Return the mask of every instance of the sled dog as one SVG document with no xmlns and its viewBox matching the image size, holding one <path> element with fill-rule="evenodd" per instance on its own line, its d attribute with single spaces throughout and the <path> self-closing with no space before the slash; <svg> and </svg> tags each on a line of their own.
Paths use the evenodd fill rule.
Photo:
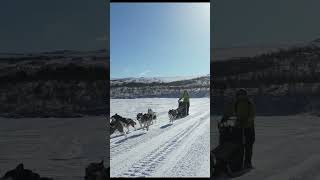
<svg viewBox="0 0 320 180">
<path fill-rule="evenodd" d="M 177 119 L 178 114 L 178 110 L 176 109 L 172 109 L 168 111 L 168 115 L 170 120 L 170 123 L 173 123 L 173 120 L 176 119 Z"/>
<path fill-rule="evenodd" d="M 150 126 L 153 119 L 153 118 L 152 114 L 144 113 L 146 114 L 140 113 L 138 113 L 137 116 L 137 120 L 138 120 L 140 125 L 142 129 L 145 129 L 146 128 L 148 132 L 149 126 Z"/>
<path fill-rule="evenodd" d="M 118 131 L 126 136 L 126 135 L 129 131 L 129 127 L 132 126 L 136 131 L 135 125 L 137 124 L 132 119 L 128 118 L 124 118 L 117 114 L 116 114 L 111 117 L 110 128 L 110 135 L 114 133 L 116 129 Z M 124 132 L 123 128 L 125 127 L 127 128 L 127 132 Z"/>
<path fill-rule="evenodd" d="M 152 121 L 151 123 L 152 125 L 154 121 L 156 124 L 156 117 L 157 119 L 156 113 L 157 112 L 155 112 L 151 109 L 149 107 L 148 111 L 148 115 L 149 113 L 152 117 Z"/>
</svg>

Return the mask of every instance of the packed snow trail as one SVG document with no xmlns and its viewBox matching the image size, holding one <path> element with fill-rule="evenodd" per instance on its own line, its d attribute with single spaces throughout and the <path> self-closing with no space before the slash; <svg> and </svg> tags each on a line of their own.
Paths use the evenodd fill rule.
<svg viewBox="0 0 320 180">
<path fill-rule="evenodd" d="M 170 125 L 167 110 L 177 108 L 178 104 L 177 99 L 167 98 L 149 98 L 147 99 L 111 99 L 111 116 L 116 113 L 125 117 L 136 119 L 137 113 L 141 112 L 145 113 L 149 107 L 157 113 L 156 123 L 150 126 L 149 131 L 140 129 L 136 131 L 132 128 L 126 138 L 117 134 L 112 135 L 110 141 L 110 169 L 111 177 L 203 177 L 210 177 L 210 163 L 209 159 L 210 155 L 210 106 L 209 98 L 202 98 L 190 99 L 190 109 L 189 116 L 176 120 Z M 139 123 L 136 124 L 139 128 Z"/>
<path fill-rule="evenodd" d="M 253 150 L 253 163 L 254 169 L 240 177 L 236 178 L 232 178 L 235 180 L 255 180 L 259 179 L 264 180 L 316 180 L 320 179 L 320 147 L 319 143 L 320 137 L 320 117 L 303 114 L 304 115 L 286 116 L 258 116 L 256 119 L 256 141 Z M 231 179 L 231 178 L 224 177 L 222 178 L 217 178 L 214 180 L 222 180 Z"/>
</svg>

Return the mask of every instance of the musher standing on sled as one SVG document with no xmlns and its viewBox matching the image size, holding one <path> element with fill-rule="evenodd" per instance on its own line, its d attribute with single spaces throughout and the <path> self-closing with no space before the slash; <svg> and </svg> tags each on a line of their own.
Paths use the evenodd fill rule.
<svg viewBox="0 0 320 180">
<path fill-rule="evenodd" d="M 182 101 L 186 107 L 186 112 L 187 110 L 186 115 L 189 115 L 189 108 L 190 106 L 189 95 L 187 91 L 188 90 L 184 90 L 184 91 L 180 98 L 179 97 L 179 101 L 183 100 Z"/>
<path fill-rule="evenodd" d="M 255 131 L 254 127 L 255 127 L 254 123 L 255 117 L 255 106 L 252 100 L 248 98 L 247 92 L 245 89 L 241 89 L 236 92 L 236 96 L 235 101 L 227 108 L 232 108 L 227 110 L 229 112 L 234 112 L 231 114 L 234 114 L 237 118 L 237 122 L 238 126 L 242 129 L 242 133 L 244 142 L 244 148 L 245 152 L 244 157 L 244 167 L 245 169 L 250 168 L 252 168 L 252 156 L 253 146 L 255 139 Z"/>
<path fill-rule="evenodd" d="M 244 168 L 252 168 L 252 156 L 253 146 L 255 139 L 255 131 L 254 127 L 255 113 L 255 106 L 252 100 L 248 98 L 247 92 L 245 89 L 241 89 L 237 91 L 236 96 L 236 100 L 234 105 L 235 109 L 235 114 L 238 120 L 239 124 L 239 125 L 243 130 L 244 142 L 245 140 L 244 147 L 245 151 L 244 162 Z"/>
</svg>

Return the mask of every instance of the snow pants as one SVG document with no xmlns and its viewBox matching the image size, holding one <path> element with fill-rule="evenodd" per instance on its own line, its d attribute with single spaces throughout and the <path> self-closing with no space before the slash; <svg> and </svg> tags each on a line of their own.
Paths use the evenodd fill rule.
<svg viewBox="0 0 320 180">
<path fill-rule="evenodd" d="M 190 102 L 186 102 L 186 107 L 187 115 L 189 115 L 189 112 Z"/>
<path fill-rule="evenodd" d="M 251 166 L 252 164 L 253 145 L 255 141 L 255 131 L 254 127 L 250 127 L 252 128 L 244 128 L 243 133 L 244 131 L 244 140 L 245 140 L 244 144 L 244 148 L 245 152 L 244 157 L 245 158 L 244 160 L 245 166 Z"/>
</svg>

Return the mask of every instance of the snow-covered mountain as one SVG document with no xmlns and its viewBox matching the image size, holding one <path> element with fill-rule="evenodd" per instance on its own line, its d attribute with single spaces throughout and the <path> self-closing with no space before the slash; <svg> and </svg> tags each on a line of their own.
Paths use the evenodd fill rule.
<svg viewBox="0 0 320 180">
<path fill-rule="evenodd" d="M 120 78 L 111 78 L 110 83 L 111 81 L 111 85 L 119 85 L 129 83 L 146 83 L 144 84 L 153 83 L 165 83 L 177 81 L 188 80 L 196 78 L 203 77 L 198 75 L 199 76 L 183 76 L 165 77 L 138 77 Z M 209 76 L 208 74 L 207 76 Z"/>
<path fill-rule="evenodd" d="M 168 98 L 175 97 L 179 97 L 179 96 L 183 90 L 188 90 L 192 98 L 193 97 L 209 97 L 210 75 L 204 75 L 206 76 L 194 77 L 176 77 L 168 78 L 170 77 L 164 78 L 129 78 L 117 80 L 111 80 L 110 87 L 110 94 L 111 98 L 136 98 L 157 97 Z"/>
<path fill-rule="evenodd" d="M 60 51 L 37 53 L 24 53 L 18 54 L 2 53 L 0 56 L 0 116 L 11 117 L 72 117 L 86 115 L 90 114 L 95 115 L 106 114 L 106 103 L 108 87 L 109 73 L 109 65 L 108 61 L 109 57 L 108 51 L 104 50 L 100 50 L 87 52 L 64 50 Z"/>
<path fill-rule="evenodd" d="M 218 106 L 214 109 L 221 112 L 223 107 L 218 105 L 224 102 L 224 97 L 233 97 L 237 88 L 246 88 L 251 96 L 256 102 L 258 113 L 271 115 L 280 114 L 290 114 L 314 111 L 320 111 L 319 97 L 320 91 L 320 46 L 316 46 L 310 42 L 304 45 L 291 47 L 287 49 L 283 49 L 273 52 L 260 54 L 254 57 L 246 57 L 235 59 L 231 59 L 223 61 L 212 61 L 211 66 L 214 81 L 212 82 L 214 86 L 212 97 Z M 318 42 L 319 40 L 314 41 Z"/>
<path fill-rule="evenodd" d="M 65 80 L 67 79 L 72 80 L 76 79 L 80 80 L 92 79 L 90 80 L 101 79 L 108 80 L 109 56 L 108 51 L 104 50 L 88 51 L 79 51 L 64 50 L 60 51 L 36 53 L 23 53 L 17 54 L 4 53 L 0 54 L 0 81 L 12 81 L 41 80 L 45 79 L 56 80 Z"/>
</svg>

